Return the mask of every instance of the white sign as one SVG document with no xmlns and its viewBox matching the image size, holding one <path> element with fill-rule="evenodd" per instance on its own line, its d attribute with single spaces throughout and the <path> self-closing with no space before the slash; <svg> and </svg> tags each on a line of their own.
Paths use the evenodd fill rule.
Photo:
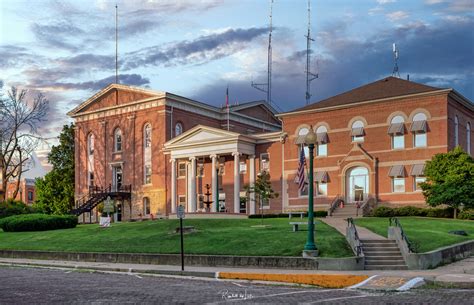
<svg viewBox="0 0 474 305">
<path fill-rule="evenodd" d="M 100 217 L 100 227 L 110 227 L 111 223 L 111 218 L 109 217 Z"/>
<path fill-rule="evenodd" d="M 185 207 L 183 205 L 179 205 L 177 211 L 177 216 L 180 220 L 181 219 L 185 218 Z"/>
</svg>

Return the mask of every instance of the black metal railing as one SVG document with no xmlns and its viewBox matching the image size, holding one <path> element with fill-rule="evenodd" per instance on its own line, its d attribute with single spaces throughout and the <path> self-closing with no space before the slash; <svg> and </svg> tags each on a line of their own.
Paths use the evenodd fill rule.
<svg viewBox="0 0 474 305">
<path fill-rule="evenodd" d="M 347 222 L 348 226 L 351 230 L 353 232 L 353 236 L 355 247 L 354 245 L 354 250 L 357 256 L 361 256 L 363 253 L 362 248 L 362 244 L 358 235 L 357 229 L 355 225 L 352 217 L 348 218 L 347 217 Z"/>
<path fill-rule="evenodd" d="M 369 215 L 371 210 L 371 206 L 370 203 L 375 200 L 373 196 L 370 194 L 364 194 L 364 198 L 366 198 L 364 201 L 357 203 L 357 210 L 356 215 L 359 216 L 359 214 L 363 216 L 367 216 Z M 358 212 L 361 211 L 363 212 Z"/>
<path fill-rule="evenodd" d="M 119 197 L 123 198 L 125 196 L 131 196 L 131 192 L 132 186 L 130 185 L 111 186 L 110 183 L 108 187 L 104 188 L 97 186 L 89 186 L 87 195 L 86 194 L 76 201 L 76 208 L 71 211 L 71 214 L 78 216 L 86 212 L 91 212 L 99 203 L 103 201 L 109 196 Z"/>
<path fill-rule="evenodd" d="M 340 195 L 338 194 L 333 200 L 330 204 L 329 210 L 328 211 L 328 215 L 331 217 L 334 211 L 337 207 L 342 199 Z"/>
<path fill-rule="evenodd" d="M 409 252 L 414 253 L 416 253 L 418 248 L 418 244 L 411 241 L 410 241 L 408 237 L 404 231 L 402 226 L 398 218 L 394 217 L 390 217 L 389 220 L 389 226 L 394 226 L 399 228 L 400 230 L 401 236 L 407 245 Z"/>
</svg>

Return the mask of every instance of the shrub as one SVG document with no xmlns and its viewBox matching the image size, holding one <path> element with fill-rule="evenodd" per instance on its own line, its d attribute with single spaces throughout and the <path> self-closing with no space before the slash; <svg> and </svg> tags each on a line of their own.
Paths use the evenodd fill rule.
<svg viewBox="0 0 474 305">
<path fill-rule="evenodd" d="M 23 203 L 23 202 L 11 199 L 9 199 L 4 202 L 0 202 L 0 219 L 3 218 L 15 215 L 34 213 L 35 209 Z"/>
<path fill-rule="evenodd" d="M 372 211 L 371 216 L 378 217 L 394 217 L 395 215 L 394 209 L 389 207 L 381 206 L 376 208 Z"/>
<path fill-rule="evenodd" d="M 451 206 L 445 209 L 437 208 L 422 208 L 410 206 L 403 207 L 397 208 L 393 208 L 381 206 L 372 211 L 371 216 L 376 217 L 392 217 L 415 216 L 422 217 L 445 218 L 453 218 L 454 210 Z"/>
<path fill-rule="evenodd" d="M 458 214 L 458 219 L 474 220 L 474 209 L 465 209 Z"/>
<path fill-rule="evenodd" d="M 77 226 L 78 220 L 76 216 L 70 215 L 56 215 L 34 214 L 29 214 L 25 215 L 17 215 L 4 218 L 0 220 L 0 227 L 6 232 L 36 231 L 40 231 L 60 229 L 73 228 Z"/>
<path fill-rule="evenodd" d="M 320 211 L 315 211 L 314 214 L 315 217 L 326 217 L 328 214 L 328 212 L 324 210 L 318 210 Z"/>
</svg>

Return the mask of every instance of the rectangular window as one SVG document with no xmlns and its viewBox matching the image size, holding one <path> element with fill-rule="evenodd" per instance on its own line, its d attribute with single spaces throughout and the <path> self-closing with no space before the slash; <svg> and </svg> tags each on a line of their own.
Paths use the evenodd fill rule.
<svg viewBox="0 0 474 305">
<path fill-rule="evenodd" d="M 221 163 L 219 164 L 218 175 L 221 176 L 225 175 L 225 164 Z"/>
<path fill-rule="evenodd" d="M 151 211 L 150 202 L 148 198 L 144 198 L 143 202 L 144 206 L 143 209 L 144 207 L 144 215 L 150 215 Z"/>
<path fill-rule="evenodd" d="M 260 155 L 260 171 L 262 172 L 264 171 L 269 172 L 270 170 L 270 166 L 269 162 L 270 162 L 269 158 L 269 154 L 268 153 L 264 153 Z"/>
<path fill-rule="evenodd" d="M 245 161 L 240 161 L 239 166 L 240 175 L 241 174 L 245 174 L 247 170 L 247 165 Z"/>
<path fill-rule="evenodd" d="M 404 135 L 393 135 L 392 138 L 392 149 L 403 149 L 404 147 Z"/>
<path fill-rule="evenodd" d="M 145 175 L 144 184 L 150 184 L 151 182 L 151 165 L 145 165 Z"/>
<path fill-rule="evenodd" d="M 327 183 L 322 182 L 318 182 L 317 185 L 317 195 L 320 196 L 327 196 L 327 193 L 328 187 Z"/>
<path fill-rule="evenodd" d="M 180 205 L 185 206 L 186 204 L 186 196 L 182 195 L 179 195 L 178 198 L 178 205 Z"/>
<path fill-rule="evenodd" d="M 427 145 L 427 134 L 425 133 L 414 133 L 414 147 L 426 147 Z"/>
<path fill-rule="evenodd" d="M 421 189 L 419 185 L 419 184 L 424 182 L 426 181 L 426 177 L 419 176 L 415 176 L 414 179 L 414 190 L 417 191 L 421 191 Z"/>
<path fill-rule="evenodd" d="M 200 194 L 198 196 L 198 208 L 200 209 L 204 209 L 204 195 Z"/>
<path fill-rule="evenodd" d="M 197 174 L 196 172 L 197 177 L 204 177 L 204 164 L 202 163 L 198 163 L 197 166 Z"/>
<path fill-rule="evenodd" d="M 181 178 L 186 176 L 186 163 L 184 162 L 179 162 L 178 165 L 178 178 Z"/>
<path fill-rule="evenodd" d="M 33 192 L 32 191 L 28 191 L 28 201 L 33 201 Z"/>
<path fill-rule="evenodd" d="M 392 181 L 392 191 L 395 193 L 401 192 L 405 192 L 405 178 L 403 177 L 394 177 Z"/>
<path fill-rule="evenodd" d="M 327 144 L 320 144 L 318 145 L 317 146 L 317 156 L 327 156 Z"/>
<path fill-rule="evenodd" d="M 265 209 L 270 207 L 270 204 L 269 199 L 264 199 L 266 200 L 262 200 L 262 208 L 263 208 Z"/>
<path fill-rule="evenodd" d="M 305 145 L 298 145 L 298 160 L 299 158 L 301 153 L 301 149 L 304 149 L 304 154 L 307 159 L 308 159 L 309 155 L 309 148 Z"/>
</svg>

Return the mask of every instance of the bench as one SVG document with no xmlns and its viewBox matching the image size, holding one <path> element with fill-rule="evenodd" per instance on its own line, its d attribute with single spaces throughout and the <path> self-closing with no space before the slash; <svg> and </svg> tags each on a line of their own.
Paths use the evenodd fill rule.
<svg viewBox="0 0 474 305">
<path fill-rule="evenodd" d="M 298 215 L 299 214 L 301 219 L 303 219 L 303 216 L 307 213 L 305 212 L 288 212 L 289 218 L 290 219 L 292 218 L 293 214 L 296 215 Z"/>
<path fill-rule="evenodd" d="M 290 222 L 289 224 L 293 226 L 293 232 L 297 232 L 299 227 L 299 225 L 308 225 L 308 222 Z M 313 222 L 314 225 L 316 225 L 316 222 Z M 314 227 L 315 229 L 315 226 Z"/>
</svg>

